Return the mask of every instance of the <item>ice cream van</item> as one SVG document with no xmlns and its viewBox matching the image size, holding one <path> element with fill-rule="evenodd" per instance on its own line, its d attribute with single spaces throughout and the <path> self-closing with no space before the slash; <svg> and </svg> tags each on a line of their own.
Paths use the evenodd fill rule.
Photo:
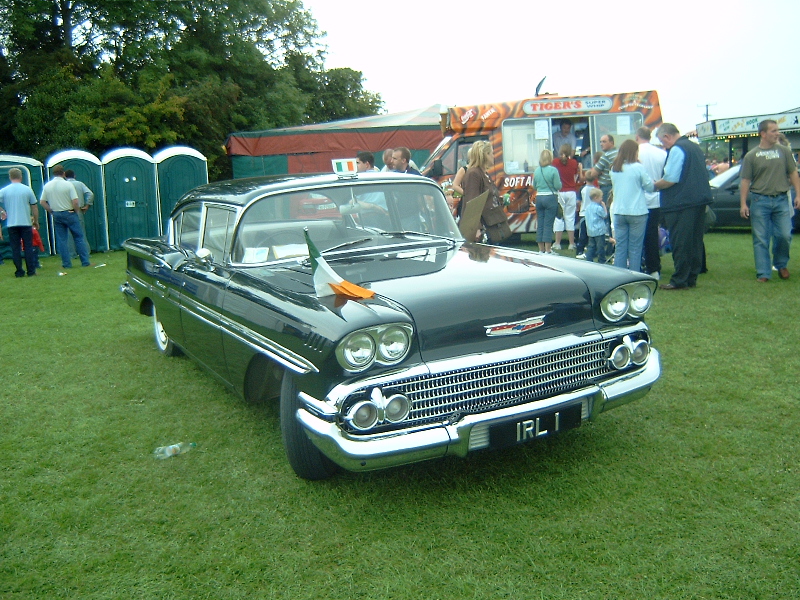
<svg viewBox="0 0 800 600">
<path fill-rule="evenodd" d="M 444 138 L 421 168 L 422 172 L 442 184 L 452 180 L 459 168 L 467 164 L 467 153 L 472 144 L 479 140 L 489 140 L 493 145 L 494 165 L 488 172 L 502 194 L 508 194 L 509 203 L 506 209 L 512 231 L 516 233 L 534 232 L 535 212 L 532 180 L 542 150 L 548 148 L 557 156 L 563 140 L 568 139 L 584 169 L 592 166 L 592 154 L 600 150 L 599 140 L 602 135 L 612 134 L 617 148 L 625 140 L 634 138 L 638 128 L 644 125 L 654 131 L 662 122 L 660 107 L 656 90 L 602 95 L 566 96 L 543 95 L 519 101 L 471 106 L 454 107 L 443 113 L 441 125 Z"/>
</svg>

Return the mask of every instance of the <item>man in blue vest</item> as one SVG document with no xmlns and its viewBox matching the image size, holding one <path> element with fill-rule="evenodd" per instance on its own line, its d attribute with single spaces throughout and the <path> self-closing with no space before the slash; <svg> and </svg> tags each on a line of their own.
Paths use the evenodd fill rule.
<svg viewBox="0 0 800 600">
<path fill-rule="evenodd" d="M 662 217 L 669 233 L 674 265 L 674 271 L 669 283 L 659 286 L 665 290 L 681 290 L 694 287 L 703 268 L 705 211 L 712 199 L 705 163 L 705 157 L 699 145 L 690 141 L 686 136 L 681 136 L 676 126 L 670 123 L 663 123 L 658 130 L 658 137 L 668 152 L 662 179 L 655 182 L 655 188 L 659 190 Z"/>
</svg>

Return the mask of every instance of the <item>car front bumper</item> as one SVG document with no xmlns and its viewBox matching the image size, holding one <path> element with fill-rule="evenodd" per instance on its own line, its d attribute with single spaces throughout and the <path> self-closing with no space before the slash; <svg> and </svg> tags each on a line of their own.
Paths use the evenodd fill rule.
<svg viewBox="0 0 800 600">
<path fill-rule="evenodd" d="M 457 421 L 418 429 L 371 436 L 355 436 L 347 434 L 336 423 L 315 414 L 315 410 L 299 409 L 296 415 L 311 440 L 320 451 L 343 468 L 353 471 L 367 471 L 417 462 L 449 455 L 466 456 L 469 452 L 490 447 L 490 427 L 511 421 L 520 421 L 576 405 L 581 404 L 581 421 L 593 418 L 602 412 L 645 396 L 661 374 L 659 353 L 652 348 L 648 361 L 642 368 L 603 383 L 536 401 L 477 414 L 465 415 Z M 318 401 L 300 398 L 312 409 L 311 402 L 318 406 Z"/>
</svg>

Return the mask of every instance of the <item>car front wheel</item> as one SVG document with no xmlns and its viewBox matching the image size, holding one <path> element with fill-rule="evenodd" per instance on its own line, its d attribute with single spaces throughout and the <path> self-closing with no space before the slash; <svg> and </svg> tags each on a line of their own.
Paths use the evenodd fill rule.
<svg viewBox="0 0 800 600">
<path fill-rule="evenodd" d="M 301 478 L 309 480 L 319 480 L 331 477 L 338 471 L 338 466 L 320 452 L 308 437 L 296 417 L 296 413 L 299 407 L 298 390 L 292 374 L 287 371 L 283 377 L 280 400 L 280 420 L 283 443 L 288 460 L 295 473 Z"/>
</svg>

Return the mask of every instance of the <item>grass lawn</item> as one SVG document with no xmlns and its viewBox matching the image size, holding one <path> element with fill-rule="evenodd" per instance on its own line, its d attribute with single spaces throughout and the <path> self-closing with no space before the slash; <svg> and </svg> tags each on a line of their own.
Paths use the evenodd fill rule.
<svg viewBox="0 0 800 600">
<path fill-rule="evenodd" d="M 75 268 L 61 277 L 58 258 L 46 257 L 38 278 L 15 280 L 10 260 L 0 267 L 0 300 L 3 334 L 0 350 L 0 598 L 161 599 L 273 598 L 299 600 L 390 598 L 413 599 L 791 599 L 800 597 L 800 432 L 798 410 L 800 391 L 800 261 L 790 280 L 756 284 L 750 236 L 727 231 L 706 237 L 709 270 L 692 291 L 659 292 L 648 318 L 663 364 L 663 377 L 648 397 L 603 415 L 595 422 L 535 444 L 365 474 L 345 473 L 321 483 L 296 478 L 283 455 L 276 405 L 252 406 L 234 396 L 187 358 L 166 358 L 155 352 L 150 320 L 127 307 L 117 286 L 124 280 L 124 252 L 92 255 L 101 268 Z M 180 441 L 196 441 L 193 452 L 164 461 L 151 457 L 154 447 Z M 671 258 L 666 255 L 663 276 L 671 274 Z"/>
</svg>

